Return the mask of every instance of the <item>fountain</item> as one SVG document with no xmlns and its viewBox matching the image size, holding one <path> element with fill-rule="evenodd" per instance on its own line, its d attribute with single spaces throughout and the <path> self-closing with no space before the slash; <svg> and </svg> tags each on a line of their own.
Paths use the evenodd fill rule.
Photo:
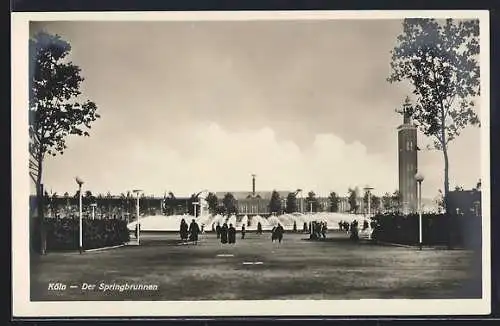
<svg viewBox="0 0 500 326">
<path fill-rule="evenodd" d="M 146 231 L 178 231 L 181 220 L 185 219 L 188 225 L 194 218 L 200 226 L 204 224 L 205 231 L 212 231 L 212 224 L 214 229 L 218 222 L 222 225 L 227 220 L 228 226 L 231 222 L 234 227 L 240 229 L 244 223 L 247 230 L 256 231 L 258 222 L 260 222 L 264 231 L 269 231 L 280 222 L 285 230 L 289 231 L 293 230 L 293 225 L 295 221 L 298 230 L 302 230 L 304 222 L 308 224 L 313 221 L 322 222 L 326 222 L 329 230 L 335 230 L 339 229 L 338 222 L 343 221 L 350 223 L 356 219 L 359 223 L 360 236 L 364 233 L 371 233 L 371 228 L 364 231 L 362 229 L 364 220 L 370 220 L 359 215 L 340 213 L 321 212 L 314 214 L 304 214 L 296 213 L 271 216 L 267 218 L 257 215 L 252 217 L 244 216 L 239 220 L 236 215 L 232 215 L 228 218 L 222 215 L 205 215 L 195 218 L 190 215 L 178 215 L 166 216 L 162 215 L 148 216 L 141 217 L 141 230 Z M 127 224 L 130 230 L 135 230 L 136 221 Z M 250 226 L 247 225 L 250 221 Z"/>
</svg>

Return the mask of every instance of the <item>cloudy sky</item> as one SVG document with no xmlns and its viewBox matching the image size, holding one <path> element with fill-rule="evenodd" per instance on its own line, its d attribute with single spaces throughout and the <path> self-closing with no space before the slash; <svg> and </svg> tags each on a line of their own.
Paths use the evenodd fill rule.
<svg viewBox="0 0 500 326">
<path fill-rule="evenodd" d="M 290 189 L 300 188 L 322 194 L 334 191 L 344 195 L 349 187 L 371 185 L 377 194 L 397 190 L 397 127 L 403 119 L 393 111 L 398 108 L 409 91 L 404 85 L 391 85 L 384 80 L 390 72 L 390 51 L 402 26 L 400 20 L 330 21 L 160 22 L 65 22 L 31 23 L 31 34 L 41 29 L 61 35 L 72 47 L 71 60 L 82 68 L 84 95 L 96 103 L 102 118 L 95 122 L 88 138 L 72 137 L 67 140 L 68 149 L 63 156 L 46 158 L 44 180 L 46 188 L 61 193 L 75 191 L 74 176 L 79 175 L 86 181 L 85 186 L 95 192 L 121 193 L 134 188 L 141 188 L 149 194 L 163 195 L 164 191 L 173 191 L 176 195 L 189 194 L 203 189 L 222 191 L 251 189 L 251 173 L 257 174 L 257 190 Z M 480 154 L 480 129 L 468 128 L 450 147 L 450 185 L 474 186 L 480 176 L 479 160 L 470 160 Z M 432 198 L 443 185 L 443 161 L 441 152 L 424 150 L 419 153 L 419 169 L 426 176 L 422 192 Z M 429 141 L 420 135 L 420 147 L 424 148 Z"/>
</svg>

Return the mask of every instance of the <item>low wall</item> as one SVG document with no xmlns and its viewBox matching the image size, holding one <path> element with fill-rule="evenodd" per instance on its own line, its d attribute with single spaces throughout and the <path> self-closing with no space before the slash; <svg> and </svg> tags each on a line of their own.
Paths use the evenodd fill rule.
<svg viewBox="0 0 500 326">
<path fill-rule="evenodd" d="M 436 214 L 422 214 L 422 241 L 423 245 L 447 245 L 471 248 L 481 248 L 482 225 L 481 217 L 470 215 Z M 419 216 L 415 214 L 405 216 L 404 215 L 378 215 L 372 218 L 375 223 L 372 239 L 376 241 L 390 242 L 394 243 L 412 245 L 418 245 L 419 241 Z"/>
<path fill-rule="evenodd" d="M 82 224 L 82 241 L 83 249 L 92 249 L 118 245 L 124 244 L 130 240 L 129 232 L 125 221 L 112 219 L 106 220 L 97 220 L 83 219 Z M 78 250 L 79 246 L 79 219 L 63 218 L 61 219 L 45 219 L 44 223 L 44 227 L 46 235 L 46 251 L 69 250 Z M 40 221 L 37 219 L 32 219 L 32 234 L 31 238 L 32 242 L 32 247 L 35 251 L 39 251 L 40 247 Z"/>
</svg>

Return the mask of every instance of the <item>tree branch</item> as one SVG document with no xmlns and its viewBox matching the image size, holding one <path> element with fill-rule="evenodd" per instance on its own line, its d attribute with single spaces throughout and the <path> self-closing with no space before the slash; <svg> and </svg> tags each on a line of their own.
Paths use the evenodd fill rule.
<svg viewBox="0 0 500 326">
<path fill-rule="evenodd" d="M 36 175 L 31 172 L 29 174 L 32 180 L 36 185 L 37 182 L 37 175 Z"/>
</svg>

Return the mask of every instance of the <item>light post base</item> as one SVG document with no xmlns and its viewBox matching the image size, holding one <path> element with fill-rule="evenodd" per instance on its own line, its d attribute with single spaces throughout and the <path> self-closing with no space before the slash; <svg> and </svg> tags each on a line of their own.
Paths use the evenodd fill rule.
<svg viewBox="0 0 500 326">
<path fill-rule="evenodd" d="M 423 243 L 419 242 L 419 250 L 422 250 L 422 244 Z"/>
<path fill-rule="evenodd" d="M 80 245 L 79 249 L 79 253 L 82 254 L 83 253 L 83 249 Z"/>
</svg>

